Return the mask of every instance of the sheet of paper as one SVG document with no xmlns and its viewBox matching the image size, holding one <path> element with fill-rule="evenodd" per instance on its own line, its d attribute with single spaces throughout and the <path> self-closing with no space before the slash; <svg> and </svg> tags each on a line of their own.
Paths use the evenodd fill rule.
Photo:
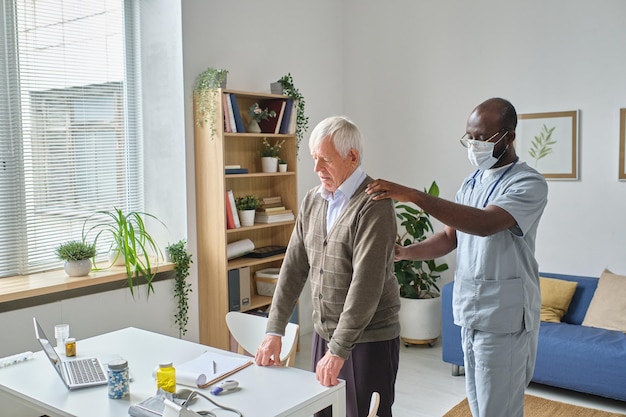
<svg viewBox="0 0 626 417">
<path fill-rule="evenodd" d="M 203 388 L 208 386 L 252 364 L 250 359 L 207 351 L 198 357 L 182 364 L 175 364 L 177 384 Z"/>
</svg>

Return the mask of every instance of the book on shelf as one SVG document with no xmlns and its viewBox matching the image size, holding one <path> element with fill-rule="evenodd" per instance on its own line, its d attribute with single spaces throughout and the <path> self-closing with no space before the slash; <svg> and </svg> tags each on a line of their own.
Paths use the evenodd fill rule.
<svg viewBox="0 0 626 417">
<path fill-rule="evenodd" d="M 261 202 L 263 207 L 268 207 L 274 205 L 282 205 L 282 200 L 281 196 L 270 196 L 266 197 L 261 197 Z"/>
<path fill-rule="evenodd" d="M 241 168 L 241 165 L 231 164 L 233 165 L 225 165 L 224 168 L 227 169 L 237 169 Z"/>
<path fill-rule="evenodd" d="M 227 229 L 235 229 L 235 226 L 233 214 L 232 210 L 228 196 L 228 191 L 226 191 L 225 194 L 225 199 L 226 219 Z"/>
<path fill-rule="evenodd" d="M 278 133 L 283 134 L 290 134 L 291 132 L 292 112 L 295 113 L 295 102 L 291 97 L 286 100 L 285 108 L 279 131 Z"/>
<path fill-rule="evenodd" d="M 234 195 L 232 190 L 228 190 L 226 191 L 228 199 L 227 200 L 231 208 L 232 214 L 233 216 L 234 228 L 239 228 L 242 226 L 241 225 L 238 213 L 236 207 Z"/>
<path fill-rule="evenodd" d="M 227 94 L 222 94 L 222 100 L 224 119 L 224 131 L 228 133 L 232 132 L 231 122 L 230 120 L 230 116 L 232 112 L 229 107 L 227 96 Z"/>
<path fill-rule="evenodd" d="M 249 172 L 248 168 L 225 168 L 225 174 L 246 174 Z"/>
<path fill-rule="evenodd" d="M 271 213 L 285 211 L 286 207 L 282 205 L 273 205 L 271 206 L 262 206 L 256 209 L 257 212 L 266 213 Z"/>
<path fill-rule="evenodd" d="M 257 210 L 257 215 L 264 216 L 272 217 L 278 215 L 289 214 L 293 214 L 292 210 L 288 209 L 281 209 L 283 210 L 267 211 L 261 211 Z"/>
<path fill-rule="evenodd" d="M 258 122 L 261 132 L 266 133 L 279 133 L 280 127 L 284 112 L 286 103 L 286 99 L 269 99 L 265 100 L 261 100 L 258 104 L 261 109 L 267 109 L 269 112 L 274 111 L 275 113 L 275 117 L 271 117 L 267 119 L 263 119 Z"/>
<path fill-rule="evenodd" d="M 236 95 L 232 93 L 229 94 L 229 95 L 231 102 L 232 107 L 236 126 L 236 131 L 239 133 L 245 133 L 245 129 L 243 124 L 243 120 L 241 116 L 240 110 L 237 102 Z"/>
<path fill-rule="evenodd" d="M 232 104 L 232 100 L 230 94 L 227 93 L 223 95 L 225 95 L 226 99 L 227 110 L 229 115 L 229 121 L 231 128 L 230 132 L 238 132 L 237 128 Z"/>
<path fill-rule="evenodd" d="M 291 210 L 289 210 L 285 213 L 279 214 L 274 214 L 256 213 L 255 218 L 255 222 L 262 223 L 271 223 L 288 221 L 292 221 L 296 218 Z"/>
</svg>

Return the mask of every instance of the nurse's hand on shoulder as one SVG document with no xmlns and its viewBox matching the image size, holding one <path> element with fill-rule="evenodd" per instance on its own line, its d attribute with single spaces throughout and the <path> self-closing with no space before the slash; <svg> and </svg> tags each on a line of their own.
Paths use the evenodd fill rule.
<svg viewBox="0 0 626 417">
<path fill-rule="evenodd" d="M 331 354 L 328 350 L 324 357 L 317 363 L 316 370 L 316 376 L 318 381 L 324 386 L 333 386 L 339 384 L 338 377 L 339 373 L 345 361 L 343 358 Z"/>
<path fill-rule="evenodd" d="M 370 195 L 374 195 L 373 200 L 379 200 L 387 198 L 391 198 L 401 202 L 405 202 L 412 201 L 411 197 L 415 191 L 415 189 L 403 186 L 395 183 L 380 179 L 378 179 L 367 185 L 365 192 Z"/>
<path fill-rule="evenodd" d="M 282 337 L 277 335 L 271 335 L 266 335 L 258 349 L 255 356 L 255 363 L 260 366 L 269 366 L 273 365 L 280 366 L 284 366 L 280 360 L 280 354 L 282 346 Z"/>
</svg>

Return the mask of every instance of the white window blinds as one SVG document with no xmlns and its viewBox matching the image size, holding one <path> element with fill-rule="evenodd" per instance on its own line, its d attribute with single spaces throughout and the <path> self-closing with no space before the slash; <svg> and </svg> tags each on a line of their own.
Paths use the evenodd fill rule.
<svg viewBox="0 0 626 417">
<path fill-rule="evenodd" d="M 110 210 L 117 207 L 123 210 L 142 210 L 143 194 L 141 135 L 137 52 L 136 2 L 119 0 L 0 0 L 4 2 L 3 35 L 0 46 L 5 65 L 0 66 L 0 80 L 3 86 L 0 90 L 0 277 L 24 274 L 61 267 L 62 263 L 55 257 L 55 247 L 66 240 L 80 239 L 84 220 L 99 210 Z"/>
</svg>

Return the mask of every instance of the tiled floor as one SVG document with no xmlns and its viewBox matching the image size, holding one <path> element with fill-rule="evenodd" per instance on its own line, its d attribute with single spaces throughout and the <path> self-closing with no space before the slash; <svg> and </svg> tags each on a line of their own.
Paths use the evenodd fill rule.
<svg viewBox="0 0 626 417">
<path fill-rule="evenodd" d="M 464 377 L 451 377 L 451 365 L 443 362 L 441 358 L 441 345 L 439 341 L 432 347 L 425 346 L 416 346 L 406 347 L 401 344 L 400 357 L 400 367 L 396 384 L 396 398 L 393 409 L 395 417 L 440 417 L 465 397 Z M 576 405 L 619 413 L 626 414 L 626 403 L 536 384 L 532 384 L 526 393 Z M 305 334 L 300 337 L 300 348 L 296 360 L 296 366 L 306 370 L 310 369 L 310 356 L 311 334 Z"/>
</svg>

